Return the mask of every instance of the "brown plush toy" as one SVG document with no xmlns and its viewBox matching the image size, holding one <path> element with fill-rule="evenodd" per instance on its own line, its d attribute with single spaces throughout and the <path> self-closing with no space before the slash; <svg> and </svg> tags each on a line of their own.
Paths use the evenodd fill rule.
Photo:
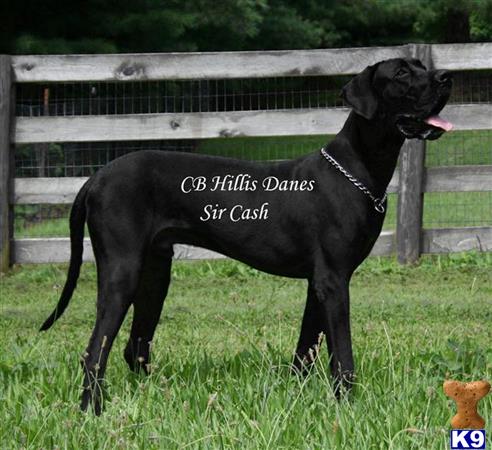
<svg viewBox="0 0 492 450">
<path fill-rule="evenodd" d="M 451 419 L 451 425 L 453 429 L 483 429 L 486 421 L 477 413 L 477 404 L 480 399 L 487 395 L 491 387 L 490 383 L 486 381 L 478 381 L 466 383 L 452 380 L 446 380 L 443 385 L 444 393 L 455 401 L 457 406 L 457 414 Z"/>
</svg>

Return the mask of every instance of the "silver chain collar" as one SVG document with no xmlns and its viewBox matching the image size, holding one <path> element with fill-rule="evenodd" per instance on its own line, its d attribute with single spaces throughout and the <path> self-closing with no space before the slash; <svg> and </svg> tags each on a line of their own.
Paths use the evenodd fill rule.
<svg viewBox="0 0 492 450">
<path fill-rule="evenodd" d="M 324 158 L 329 162 L 336 168 L 353 184 L 365 194 L 370 197 L 374 205 L 375 210 L 380 213 L 385 213 L 385 208 L 384 203 L 387 198 L 387 192 L 385 192 L 382 198 L 375 197 L 369 189 L 365 185 L 352 175 L 340 164 L 330 155 L 326 151 L 323 146 L 320 151 Z"/>
</svg>

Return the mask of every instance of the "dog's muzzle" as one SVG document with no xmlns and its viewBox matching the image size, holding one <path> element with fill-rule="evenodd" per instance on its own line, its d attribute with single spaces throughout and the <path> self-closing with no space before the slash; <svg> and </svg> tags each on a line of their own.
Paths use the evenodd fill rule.
<svg viewBox="0 0 492 450">
<path fill-rule="evenodd" d="M 428 113 L 419 116 L 407 114 L 397 116 L 396 127 L 406 138 L 411 139 L 415 138 L 423 140 L 434 140 L 440 137 L 444 132 L 449 131 L 453 128 L 452 123 L 443 118 L 439 114 L 444 107 L 448 100 L 450 95 L 452 83 L 451 74 L 446 71 L 435 71 L 434 79 L 437 84 L 436 89 L 438 96 L 433 107 Z"/>
<path fill-rule="evenodd" d="M 432 114 L 424 118 L 419 118 L 414 116 L 404 115 L 398 117 L 396 124 L 398 130 L 408 139 L 434 140 L 439 138 L 444 132 L 449 131 L 454 127 L 450 122 L 443 118 L 438 114 Z"/>
</svg>

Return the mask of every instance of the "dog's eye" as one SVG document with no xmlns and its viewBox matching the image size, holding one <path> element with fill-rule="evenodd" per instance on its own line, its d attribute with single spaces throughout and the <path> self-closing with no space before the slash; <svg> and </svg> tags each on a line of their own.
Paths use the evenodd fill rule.
<svg viewBox="0 0 492 450">
<path fill-rule="evenodd" d="M 408 75 L 408 71 L 404 68 L 400 68 L 397 72 L 396 71 L 395 78 L 400 78 L 405 76 Z"/>
</svg>

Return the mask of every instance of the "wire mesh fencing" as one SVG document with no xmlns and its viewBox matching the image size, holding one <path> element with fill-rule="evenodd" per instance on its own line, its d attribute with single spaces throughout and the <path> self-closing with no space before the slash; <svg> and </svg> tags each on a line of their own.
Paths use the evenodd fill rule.
<svg viewBox="0 0 492 450">
<path fill-rule="evenodd" d="M 192 80 L 172 80 L 125 82 L 70 83 L 44 84 L 40 83 L 18 84 L 16 88 L 16 115 L 21 117 L 95 115 L 210 112 L 295 109 L 310 109 L 345 106 L 340 95 L 341 87 L 352 78 L 348 76 L 314 76 L 310 77 L 286 77 L 238 79 Z M 492 94 L 492 70 L 455 72 L 454 77 L 454 85 L 450 103 L 490 103 Z"/>
<path fill-rule="evenodd" d="M 24 117 L 33 117 L 45 115 L 56 116 L 136 114 L 159 113 L 181 113 L 293 109 L 304 108 L 308 109 L 343 106 L 340 96 L 340 89 L 351 77 L 280 77 L 260 79 L 172 80 L 128 82 L 70 83 L 44 84 L 18 84 L 16 91 L 16 115 Z"/>
</svg>

